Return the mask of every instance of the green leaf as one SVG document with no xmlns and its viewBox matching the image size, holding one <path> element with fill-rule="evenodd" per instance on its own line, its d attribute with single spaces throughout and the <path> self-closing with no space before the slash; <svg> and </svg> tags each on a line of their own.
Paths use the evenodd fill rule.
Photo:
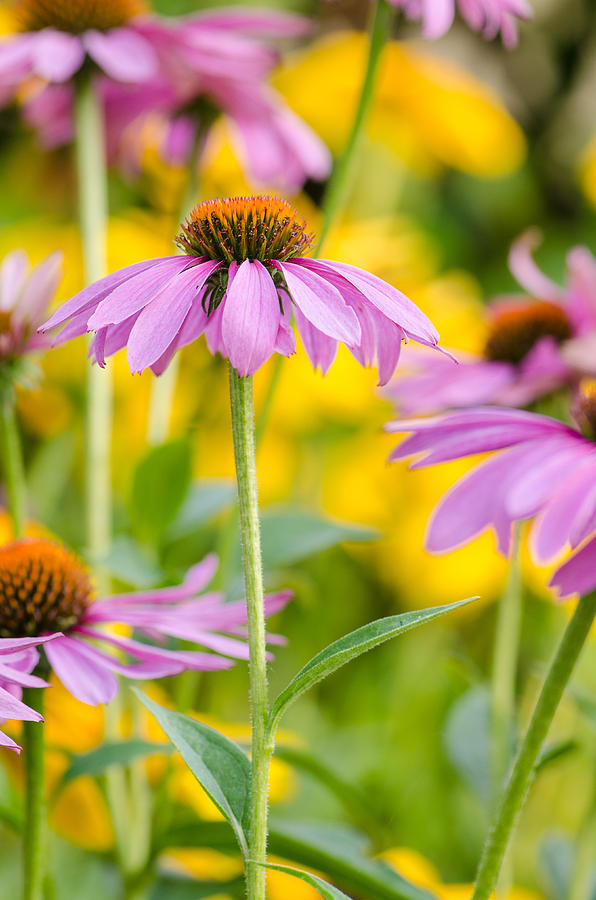
<svg viewBox="0 0 596 900">
<path fill-rule="evenodd" d="M 459 775 L 486 805 L 490 802 L 492 789 L 491 720 L 491 700 L 490 691 L 483 685 L 475 685 L 460 696 L 450 708 L 443 731 L 443 745 L 448 758 Z M 515 737 L 512 733 L 511 740 L 511 752 L 514 748 Z"/>
<path fill-rule="evenodd" d="M 175 441 L 152 448 L 137 466 L 133 478 L 130 502 L 130 512 L 132 521 L 139 535 L 145 539 L 158 540 L 179 512 L 190 486 L 192 474 L 190 442 L 184 439 Z"/>
<path fill-rule="evenodd" d="M 432 894 L 410 883 L 382 860 L 372 859 L 367 855 L 369 844 L 365 835 L 351 828 L 333 825 L 288 823 L 272 820 L 269 832 L 269 849 L 271 853 L 302 866 L 323 872 L 345 891 L 358 897 L 369 897 L 378 900 L 435 900 Z M 225 853 L 233 853 L 236 847 L 232 831 L 226 822 L 194 822 L 187 825 L 178 826 L 157 837 L 154 852 L 158 854 L 170 847 L 209 847 Z"/>
<path fill-rule="evenodd" d="M 239 746 L 217 731 L 187 716 L 162 707 L 148 698 L 138 690 L 134 689 L 140 700 L 156 719 L 197 779 L 232 827 L 243 853 L 247 851 L 246 831 L 248 826 L 250 766 L 248 757 Z"/>
<path fill-rule="evenodd" d="M 204 480 L 192 486 L 175 518 L 167 530 L 167 540 L 175 541 L 194 533 L 206 522 L 230 506 L 234 501 L 236 494 L 236 487 L 232 481 L 215 480 Z"/>
<path fill-rule="evenodd" d="M 152 555 L 132 537 L 127 535 L 117 535 L 113 541 L 109 553 L 102 563 L 105 568 L 113 577 L 126 584 L 137 589 L 144 589 L 153 587 L 164 581 L 164 573 L 156 563 Z"/>
<path fill-rule="evenodd" d="M 378 532 L 373 529 L 348 523 L 340 522 L 297 510 L 277 507 L 263 512 L 261 523 L 263 554 L 263 563 L 266 568 L 288 565 L 344 542 L 355 542 L 370 541 L 378 538 Z"/>
<path fill-rule="evenodd" d="M 322 879 L 312 874 L 296 868 L 282 865 L 266 864 L 266 867 L 273 870 L 283 872 L 304 881 L 319 891 L 324 900 L 351 900 L 346 894 Z"/>
<path fill-rule="evenodd" d="M 157 753 L 170 753 L 172 749 L 169 744 L 157 743 L 134 738 L 126 741 L 107 743 L 85 754 L 73 755 L 70 764 L 61 781 L 61 788 L 77 777 L 87 775 L 96 776 L 102 774 L 108 767 L 116 765 L 126 765 L 136 758 L 151 755 Z"/>
<path fill-rule="evenodd" d="M 244 896 L 245 891 L 243 879 L 236 879 L 226 882 L 201 880 L 164 875 L 158 878 L 153 884 L 150 895 L 151 900 L 200 900 L 222 895 L 240 898 Z"/>
<path fill-rule="evenodd" d="M 289 706 L 305 692 L 339 668 L 362 654 L 386 641 L 471 602 L 477 598 L 470 598 L 449 605 L 405 613 L 380 619 L 366 625 L 344 636 L 327 647 L 309 661 L 292 680 L 276 700 L 271 711 L 269 726 L 270 732 L 274 733 L 282 716 Z"/>
</svg>

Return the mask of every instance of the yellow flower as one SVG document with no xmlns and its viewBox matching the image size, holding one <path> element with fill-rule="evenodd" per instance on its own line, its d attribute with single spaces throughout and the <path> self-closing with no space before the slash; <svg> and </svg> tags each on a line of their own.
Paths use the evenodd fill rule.
<svg viewBox="0 0 596 900">
<path fill-rule="evenodd" d="M 397 872 L 417 886 L 430 891 L 440 900 L 469 900 L 473 892 L 473 884 L 445 884 L 434 866 L 420 854 L 408 848 L 392 848 L 382 854 L 382 858 L 386 860 Z M 515 887 L 508 892 L 506 900 L 544 900 L 537 892 Z M 493 894 L 490 900 L 494 900 Z"/>
<path fill-rule="evenodd" d="M 385 48 L 381 63 L 376 95 L 368 126 L 369 137 L 399 155 L 412 168 L 424 175 L 435 175 L 444 165 L 481 177 L 499 177 L 517 169 L 525 157 L 525 142 L 522 132 L 493 91 L 455 64 L 435 57 L 427 50 L 393 42 Z M 313 127 L 337 154 L 343 148 L 361 83 L 367 44 L 365 34 L 344 31 L 322 39 L 291 59 L 275 77 L 274 82 L 288 100 L 293 109 Z"/>
</svg>

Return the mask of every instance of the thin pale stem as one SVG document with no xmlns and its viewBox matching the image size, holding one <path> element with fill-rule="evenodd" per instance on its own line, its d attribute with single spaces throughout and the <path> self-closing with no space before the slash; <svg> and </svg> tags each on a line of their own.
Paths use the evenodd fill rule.
<svg viewBox="0 0 596 900">
<path fill-rule="evenodd" d="M 497 882 L 504 857 L 534 777 L 537 761 L 562 696 L 590 630 L 596 614 L 596 591 L 581 599 L 573 616 L 566 629 L 549 670 L 525 738 L 519 750 L 485 845 L 478 870 L 473 900 L 488 900 Z"/>
<path fill-rule="evenodd" d="M 579 831 L 575 845 L 575 860 L 569 888 L 568 900 L 593 900 L 593 873 L 596 842 L 596 782 L 593 786 L 592 799 L 585 818 Z"/>
<path fill-rule="evenodd" d="M 23 900 L 42 900 L 45 874 L 45 804 L 44 781 L 44 725 L 38 722 L 25 722 L 23 739 L 26 789 L 25 798 L 25 823 L 23 841 Z M 24 688 L 23 693 L 23 702 L 43 714 L 43 688 Z"/>
<path fill-rule="evenodd" d="M 498 799 L 509 766 L 511 749 L 512 726 L 515 715 L 515 699 L 517 670 L 521 629 L 522 603 L 522 588 L 519 549 L 519 531 L 517 527 L 515 536 L 514 545 L 505 588 L 498 605 L 494 649 L 492 680 L 493 796 Z"/>
<path fill-rule="evenodd" d="M 252 737 L 250 811 L 250 828 L 248 838 L 248 859 L 246 865 L 247 897 L 251 900 L 265 900 L 265 870 L 262 864 L 266 861 L 268 794 L 268 776 L 273 747 L 266 734 L 269 709 L 267 677 L 264 599 L 255 453 L 255 433 L 252 386 L 252 377 L 242 378 L 230 364 L 230 394 L 234 451 L 239 503 L 240 523 L 248 620 L 250 697 Z"/>
<path fill-rule="evenodd" d="M 510 763 L 516 711 L 516 683 L 521 633 L 522 605 L 522 589 L 520 547 L 520 526 L 516 525 L 513 548 L 505 588 L 498 604 L 494 649 L 492 679 L 492 783 L 493 809 L 497 806 Z M 510 856 L 506 856 L 498 883 L 497 893 L 498 899 L 508 897 L 512 879 L 512 868 Z"/>
<path fill-rule="evenodd" d="M 323 203 L 323 219 L 318 241 L 315 251 L 315 257 L 320 254 L 331 226 L 344 209 L 353 182 L 358 155 L 374 94 L 380 61 L 383 49 L 389 37 L 395 12 L 392 6 L 385 0 L 376 0 L 372 14 L 369 36 L 369 50 L 363 82 L 354 117 L 344 151 L 336 163 L 327 187 Z"/>
<path fill-rule="evenodd" d="M 103 113 L 90 75 L 82 74 L 76 85 L 75 119 L 76 127 L 76 159 L 79 199 L 79 215 L 82 241 L 85 282 L 89 284 L 105 276 L 107 271 L 107 255 L 106 242 L 108 206 Z M 111 468 L 110 463 L 112 412 L 112 380 L 109 365 L 103 371 L 97 366 L 89 364 L 87 376 L 86 445 L 85 478 L 87 551 L 91 562 L 96 568 L 107 555 L 111 541 Z"/>
<path fill-rule="evenodd" d="M 8 503 L 8 507 L 12 522 L 14 538 L 20 538 L 24 532 L 26 516 L 26 487 L 19 432 L 15 406 L 15 394 L 13 384 L 0 387 L 0 443 L 3 474 Z"/>
</svg>

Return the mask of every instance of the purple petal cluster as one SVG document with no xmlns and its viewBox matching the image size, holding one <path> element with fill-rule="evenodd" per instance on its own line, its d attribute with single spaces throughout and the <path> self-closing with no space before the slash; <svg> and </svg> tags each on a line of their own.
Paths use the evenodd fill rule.
<svg viewBox="0 0 596 900">
<path fill-rule="evenodd" d="M 53 253 L 35 267 L 31 268 L 26 253 L 22 250 L 15 250 L 6 256 L 0 265 L 0 366 L 9 361 L 18 359 L 26 354 L 47 346 L 49 341 L 39 334 L 37 330 L 44 320 L 62 274 L 61 266 L 62 256 L 60 252 Z"/>
<path fill-rule="evenodd" d="M 426 546 L 433 553 L 445 553 L 468 542 L 489 528 L 495 530 L 499 551 L 506 555 L 511 552 L 513 522 L 534 519 L 531 532 L 531 552 L 540 565 L 553 559 L 567 547 L 575 549 L 588 540 L 582 550 L 556 572 L 551 582 L 564 596 L 576 592 L 583 593 L 596 587 L 596 443 L 562 422 L 530 412 L 486 407 L 456 412 L 427 419 L 398 421 L 388 424 L 387 431 L 409 434 L 391 454 L 391 461 L 417 456 L 411 467 L 419 468 L 482 453 L 492 453 L 491 457 L 478 464 L 446 493 L 434 511 L 427 531 Z"/>
<path fill-rule="evenodd" d="M 471 29 L 482 34 L 485 39 L 491 40 L 500 34 L 506 48 L 512 48 L 517 44 L 518 36 L 517 19 L 525 20 L 531 17 L 532 9 L 527 0 L 389 0 L 393 5 L 402 10 L 409 19 L 422 22 L 422 33 L 425 38 L 433 40 L 442 37 L 452 26 L 455 16 L 456 9 Z"/>
<path fill-rule="evenodd" d="M 39 722 L 43 721 L 42 715 L 21 701 L 23 687 L 41 688 L 49 686 L 47 682 L 35 675 L 30 674 L 35 668 L 39 660 L 39 654 L 35 647 L 43 644 L 47 647 L 48 643 L 62 637 L 58 634 L 46 636 L 13 638 L 0 638 L 0 719 Z M 0 745 L 20 753 L 21 747 L 7 735 L 0 730 Z"/>
<path fill-rule="evenodd" d="M 535 231 L 528 231 L 512 246 L 509 259 L 511 271 L 527 293 L 520 297 L 499 298 L 487 306 L 488 341 L 484 357 L 457 353 L 459 367 L 449 366 L 444 358 L 422 353 L 409 353 L 404 374 L 389 386 L 387 394 L 405 416 L 437 413 L 453 408 L 490 404 L 524 407 L 562 388 L 574 391 L 583 377 L 596 376 L 596 259 L 586 247 L 573 247 L 567 257 L 567 275 L 563 288 L 555 283 L 539 269 L 531 255 L 537 239 Z M 491 358 L 491 341 L 501 337 L 513 344 L 511 358 Z M 519 340 L 526 341 L 525 351 L 520 359 Z"/>
</svg>

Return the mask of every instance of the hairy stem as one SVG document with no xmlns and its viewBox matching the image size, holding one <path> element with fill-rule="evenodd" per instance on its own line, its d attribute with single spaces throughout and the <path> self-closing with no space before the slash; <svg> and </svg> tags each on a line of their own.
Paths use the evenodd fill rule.
<svg viewBox="0 0 596 900">
<path fill-rule="evenodd" d="M 567 627 L 550 667 L 525 738 L 519 750 L 485 845 L 478 870 L 473 900 L 488 900 L 495 887 L 505 854 L 533 780 L 537 761 L 562 696 L 587 637 L 596 614 L 596 591 L 580 600 L 574 614 Z"/>
<path fill-rule="evenodd" d="M 23 840 L 23 900 L 42 900 L 45 874 L 45 804 L 44 781 L 44 725 L 39 722 L 25 722 L 23 742 L 25 771 L 25 822 Z M 43 696 L 44 688 L 24 688 L 23 693 L 23 701 L 38 712 L 43 713 Z"/>
<path fill-rule="evenodd" d="M 250 811 L 250 829 L 248 837 L 248 859 L 246 865 L 247 897 L 251 900 L 265 900 L 265 870 L 262 864 L 266 861 L 268 794 L 268 772 L 273 749 L 266 733 L 269 710 L 267 674 L 264 600 L 255 454 L 255 431 L 252 386 L 252 378 L 242 378 L 230 364 L 230 394 L 234 450 L 239 503 L 240 523 L 248 619 L 250 698 L 252 737 Z"/>
</svg>

